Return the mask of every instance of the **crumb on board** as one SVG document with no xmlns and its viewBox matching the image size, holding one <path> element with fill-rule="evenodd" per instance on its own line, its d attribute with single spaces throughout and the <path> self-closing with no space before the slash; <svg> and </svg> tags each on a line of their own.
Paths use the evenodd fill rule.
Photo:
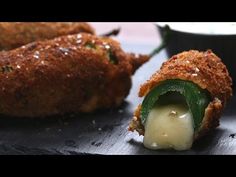
<svg viewBox="0 0 236 177">
<path fill-rule="evenodd" d="M 235 132 L 234 134 L 230 134 L 229 137 L 234 138 L 235 138 L 236 134 Z"/>
</svg>

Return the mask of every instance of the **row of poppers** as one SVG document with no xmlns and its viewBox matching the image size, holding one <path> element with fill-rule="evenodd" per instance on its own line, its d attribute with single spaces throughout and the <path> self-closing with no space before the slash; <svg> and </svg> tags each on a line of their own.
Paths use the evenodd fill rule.
<svg viewBox="0 0 236 177">
<path fill-rule="evenodd" d="M 128 94 L 132 84 L 131 77 L 139 67 L 150 59 L 151 55 L 139 55 L 124 52 L 121 48 L 119 43 L 109 37 L 96 36 L 94 29 L 86 23 L 0 23 L 0 48 L 5 51 L 0 52 L 0 98 L 0 114 L 17 117 L 44 117 L 52 115 L 70 113 L 91 112 L 101 109 L 107 109 L 119 106 Z M 156 149 L 168 149 L 185 150 L 191 148 L 194 141 L 219 125 L 219 119 L 224 108 L 232 93 L 232 81 L 226 67 L 218 57 L 211 51 L 202 52 L 191 50 L 174 56 L 163 64 L 161 68 L 140 88 L 139 96 L 145 97 L 135 112 L 129 127 L 130 132 L 136 130 L 140 135 L 144 135 L 144 144 L 147 148 Z"/>
</svg>

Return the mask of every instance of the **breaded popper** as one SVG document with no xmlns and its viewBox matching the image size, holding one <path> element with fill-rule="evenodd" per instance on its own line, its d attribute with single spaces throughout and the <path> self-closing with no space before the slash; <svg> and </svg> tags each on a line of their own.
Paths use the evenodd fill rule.
<svg viewBox="0 0 236 177">
<path fill-rule="evenodd" d="M 35 41 L 47 39 L 50 39 L 64 35 L 80 33 L 78 32 L 84 32 L 94 34 L 94 30 L 89 24 L 81 22 L 0 22 L 0 50 L 10 50 Z"/>
<path fill-rule="evenodd" d="M 162 67 L 145 83 L 141 87 L 139 93 L 139 97 L 145 97 L 141 105 L 139 105 L 129 126 L 129 130 L 132 131 L 136 130 L 140 135 L 144 135 L 144 146 L 151 149 L 168 149 L 183 150 L 190 149 L 194 141 L 219 125 L 219 120 L 222 112 L 228 100 L 232 95 L 232 80 L 228 72 L 226 67 L 216 55 L 211 51 L 201 52 L 192 50 L 190 51 L 183 52 L 172 57 L 162 65 Z"/>
<path fill-rule="evenodd" d="M 119 43 L 107 37 L 99 37 L 85 33 L 79 33 L 81 34 L 63 36 L 51 40 L 47 40 L 31 43 L 11 51 L 0 52 L 0 113 L 4 115 L 20 117 L 38 117 L 68 113 L 91 112 L 100 109 L 115 107 L 119 106 L 128 94 L 131 86 L 131 77 L 135 70 L 150 58 L 148 55 L 137 55 L 130 53 L 125 53 L 120 47 Z"/>
</svg>

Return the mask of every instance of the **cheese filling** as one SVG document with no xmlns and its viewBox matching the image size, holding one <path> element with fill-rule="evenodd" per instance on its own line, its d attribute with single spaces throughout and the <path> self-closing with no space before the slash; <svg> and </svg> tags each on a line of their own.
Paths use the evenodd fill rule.
<svg viewBox="0 0 236 177">
<path fill-rule="evenodd" d="M 155 105 L 153 109 L 150 112 L 146 121 L 145 126 L 144 142 L 144 146 L 150 149 L 166 149 L 185 150 L 190 149 L 192 145 L 193 141 L 194 134 L 193 119 L 192 115 L 186 103 L 182 99 L 177 101 L 171 102 L 165 101 L 168 103 L 163 104 L 159 104 Z"/>
</svg>

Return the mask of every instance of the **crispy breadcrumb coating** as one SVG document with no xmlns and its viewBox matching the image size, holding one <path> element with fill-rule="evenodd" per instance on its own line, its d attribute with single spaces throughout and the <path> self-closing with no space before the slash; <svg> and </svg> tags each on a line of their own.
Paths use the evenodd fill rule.
<svg viewBox="0 0 236 177">
<path fill-rule="evenodd" d="M 95 33 L 94 29 L 88 24 L 83 22 L 0 22 L 0 50 L 10 50 L 35 41 L 47 39 L 50 39 L 64 35 L 73 34 L 75 34 L 81 32 L 85 32 L 93 34 Z"/>
<path fill-rule="evenodd" d="M 232 80 L 225 65 L 222 63 L 221 59 L 214 54 L 211 50 L 205 52 L 201 52 L 194 50 L 189 50 L 176 55 L 172 56 L 168 61 L 164 62 L 159 71 L 152 75 L 150 79 L 140 87 L 139 96 L 142 97 L 146 96 L 149 91 L 155 87 L 162 81 L 169 79 L 178 79 L 192 81 L 203 89 L 208 90 L 211 95 L 212 100 L 209 104 L 205 111 L 205 115 L 203 119 L 202 124 L 198 131 L 195 134 L 195 138 L 201 137 L 211 130 L 215 128 L 219 125 L 219 121 L 222 111 L 226 104 L 228 100 L 232 95 Z M 141 105 L 139 105 L 134 114 L 134 117 L 130 124 L 129 128 L 130 132 L 136 130 L 140 135 L 144 135 L 144 126 L 142 125 L 140 115 Z"/>
<path fill-rule="evenodd" d="M 0 113 L 5 115 L 21 117 L 39 117 L 72 112 L 76 113 L 83 112 L 91 112 L 100 109 L 115 107 L 119 106 L 128 94 L 131 86 L 131 77 L 136 69 L 150 58 L 146 55 L 137 55 L 126 53 L 121 49 L 119 43 L 107 37 L 99 37 L 85 33 L 64 36 L 49 40 L 34 42 L 11 51 L 0 52 L 0 99 Z"/>
</svg>

